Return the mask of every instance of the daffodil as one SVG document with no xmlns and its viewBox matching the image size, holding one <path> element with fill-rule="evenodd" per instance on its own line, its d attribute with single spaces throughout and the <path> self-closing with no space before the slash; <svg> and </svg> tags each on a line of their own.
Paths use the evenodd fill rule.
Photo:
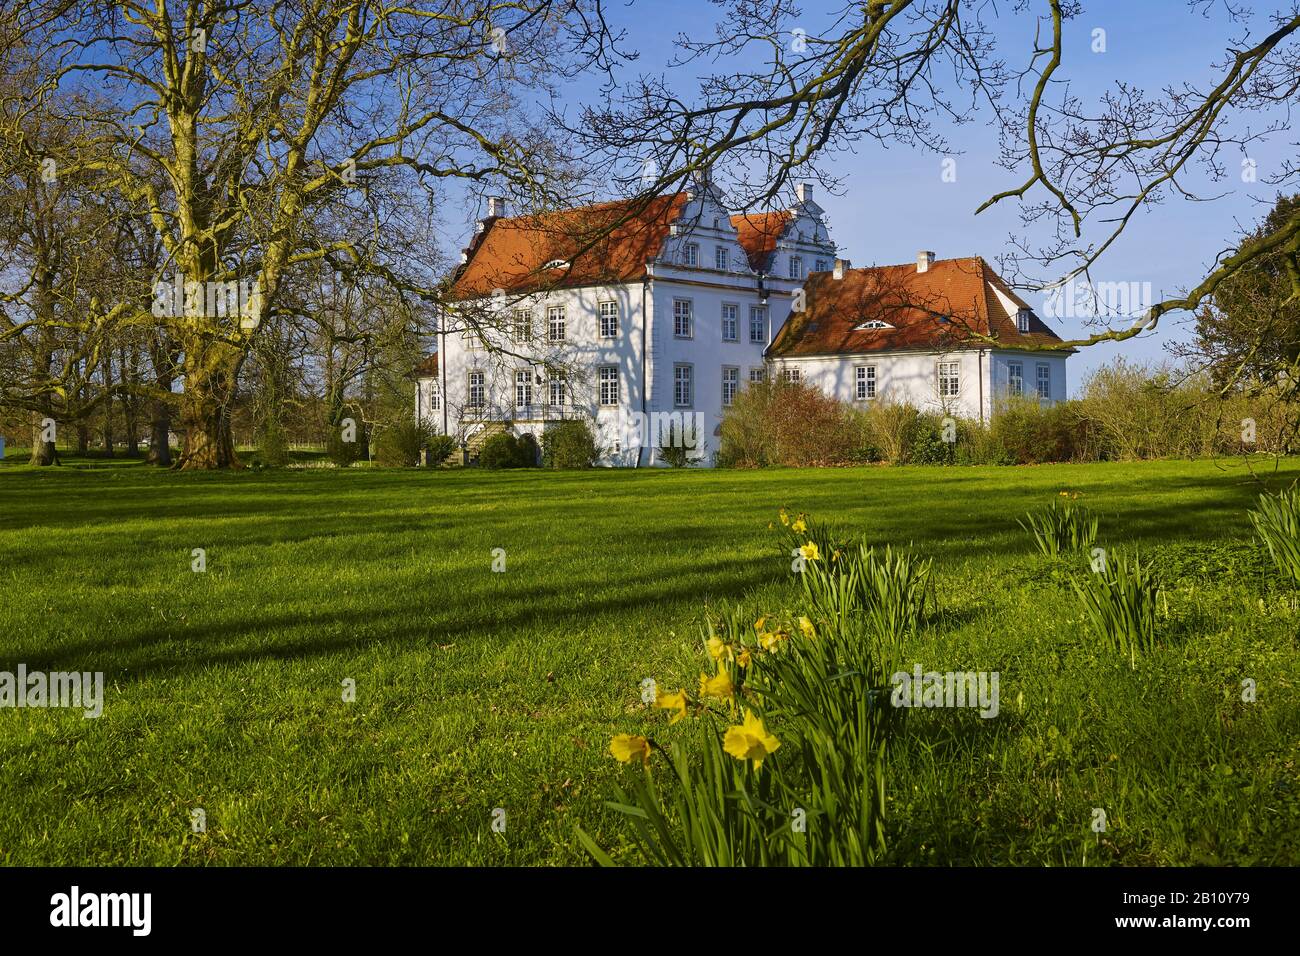
<svg viewBox="0 0 1300 956">
<path fill-rule="evenodd" d="M 799 628 L 805 637 L 812 638 L 816 638 L 816 631 L 814 626 L 810 619 L 805 616 L 801 616 L 798 621 Z"/>
<path fill-rule="evenodd" d="M 745 668 L 749 667 L 752 661 L 752 655 L 749 647 L 742 647 L 736 656 L 736 662 L 741 668 Z"/>
<path fill-rule="evenodd" d="M 806 533 L 807 527 L 806 523 L 803 518 L 803 517 L 799 517 L 790 526 L 792 531 L 798 534 Z"/>
<path fill-rule="evenodd" d="M 746 711 L 742 725 L 731 726 L 727 731 L 724 740 L 724 750 L 738 760 L 752 760 L 755 769 L 759 769 L 764 759 L 780 747 L 780 741 L 768 732 L 764 726 L 762 720 L 751 711 Z"/>
<path fill-rule="evenodd" d="M 760 618 L 755 622 L 754 627 L 755 631 L 761 632 L 764 628 L 766 624 L 767 618 L 766 616 Z"/>
<path fill-rule="evenodd" d="M 776 632 L 769 632 L 759 635 L 759 642 L 764 651 L 773 652 L 788 638 L 788 634 L 784 631 L 778 631 Z"/>
<path fill-rule="evenodd" d="M 782 524 L 788 526 L 789 524 L 789 519 L 787 511 L 782 507 L 779 512 L 779 517 Z"/>
<path fill-rule="evenodd" d="M 709 696 L 724 699 L 731 699 L 735 691 L 729 674 L 723 666 L 719 663 L 718 672 L 713 678 L 704 674 L 700 674 L 699 693 L 701 697 Z"/>
<path fill-rule="evenodd" d="M 806 561 L 811 561 L 818 560 L 820 556 L 819 550 L 815 542 L 808 542 L 799 549 L 801 554 Z"/>
<path fill-rule="evenodd" d="M 650 745 L 648 739 L 640 735 L 619 734 L 612 739 L 609 749 L 611 754 L 622 763 L 630 763 L 639 758 L 643 765 L 648 764 L 650 753 Z"/>
<path fill-rule="evenodd" d="M 687 699 L 683 689 L 679 689 L 676 693 L 669 694 L 661 692 L 657 693 L 654 705 L 656 708 L 675 711 L 670 720 L 670 725 L 686 717 Z"/>
<path fill-rule="evenodd" d="M 711 636 L 707 642 L 707 647 L 711 657 L 716 661 L 722 660 L 724 657 L 729 660 L 734 658 L 734 650 L 732 646 L 716 636 Z"/>
</svg>

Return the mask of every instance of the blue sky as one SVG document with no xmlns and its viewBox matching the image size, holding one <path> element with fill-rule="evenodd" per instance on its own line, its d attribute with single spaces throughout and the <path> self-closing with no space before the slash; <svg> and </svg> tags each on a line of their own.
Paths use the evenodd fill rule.
<svg viewBox="0 0 1300 956">
<path fill-rule="evenodd" d="M 956 182 L 941 181 L 941 155 L 862 141 L 854 155 L 839 155 L 826 165 L 829 172 L 843 179 L 844 195 L 816 197 L 827 210 L 833 237 L 856 266 L 911 261 L 919 249 L 935 250 L 942 258 L 980 254 L 991 261 L 1009 249 L 1008 234 L 1022 232 L 1014 200 L 975 216 L 974 211 L 989 195 L 1020 184 L 1024 176 L 996 167 L 997 140 L 986 116 L 957 129 L 944 129 L 957 164 Z M 1209 16 L 1179 0 L 1085 2 L 1085 13 L 1067 26 L 1063 64 L 1058 73 L 1088 105 L 1119 78 L 1155 94 L 1166 83 L 1187 80 L 1204 87 L 1217 73 L 1211 69 L 1237 31 L 1213 4 Z M 1228 178 L 1214 185 L 1198 176 L 1188 180 L 1206 195 L 1225 194 L 1214 202 L 1195 203 L 1173 198 L 1140 214 L 1093 272 L 1094 281 L 1150 282 L 1154 294 L 1175 292 L 1198 282 L 1240 227 L 1252 225 L 1265 214 L 1277 190 L 1263 181 L 1286 156 L 1296 156 L 1294 133 L 1286 133 L 1249 152 L 1258 165 L 1259 182 L 1241 182 L 1239 151 L 1225 154 Z M 628 30 L 628 44 L 642 54 L 632 71 L 661 74 L 673 54 L 672 40 L 681 32 L 699 40 L 711 34 L 717 7 L 697 0 L 662 0 L 610 7 L 611 19 Z M 1189 338 L 1189 315 L 1165 316 L 1159 329 L 1122 344 L 1094 346 L 1070 360 L 1071 391 L 1092 370 L 1119 355 L 1145 360 L 1164 358 L 1171 341 Z M 1028 56 L 1035 18 L 1013 13 L 1010 0 L 997 4 L 999 49 L 1013 66 Z M 838 4 L 807 4 L 804 8 L 811 35 Z M 1048 320 L 1067 338 L 1089 333 L 1081 319 Z M 695 68 L 670 73 L 673 83 L 684 92 L 693 89 Z M 1093 29 L 1105 29 L 1106 52 L 1092 52 Z M 474 201 L 464 202 L 465 222 L 482 215 Z M 1044 296 L 1023 294 L 1042 316 Z M 1261 17 L 1253 25 L 1252 37 L 1259 37 L 1266 27 Z M 577 106 L 584 88 L 574 85 L 571 104 Z"/>
</svg>

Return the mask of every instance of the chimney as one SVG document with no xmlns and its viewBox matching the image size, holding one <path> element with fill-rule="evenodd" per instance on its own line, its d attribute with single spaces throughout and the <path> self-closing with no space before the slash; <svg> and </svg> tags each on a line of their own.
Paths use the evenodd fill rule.
<svg viewBox="0 0 1300 956">
<path fill-rule="evenodd" d="M 923 251 L 917 252 L 917 273 L 923 273 L 927 272 L 936 259 L 936 254 L 932 251 Z"/>
<path fill-rule="evenodd" d="M 800 203 L 808 202 L 812 200 L 813 192 L 813 184 L 806 182 L 796 185 L 796 192 L 797 198 Z"/>
<path fill-rule="evenodd" d="M 487 216 L 490 218 L 504 216 L 505 208 L 505 201 L 503 197 L 497 196 L 489 196 L 487 199 Z"/>
<path fill-rule="evenodd" d="M 850 260 L 837 258 L 834 262 L 833 277 L 836 280 L 842 280 L 846 272 L 851 266 Z"/>
</svg>

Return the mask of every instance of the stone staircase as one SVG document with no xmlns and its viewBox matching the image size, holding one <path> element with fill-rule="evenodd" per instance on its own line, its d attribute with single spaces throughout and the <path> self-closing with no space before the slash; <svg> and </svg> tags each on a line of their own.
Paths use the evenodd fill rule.
<svg viewBox="0 0 1300 956">
<path fill-rule="evenodd" d="M 462 453 L 461 465 L 468 465 L 476 462 L 483 446 L 490 438 L 507 430 L 505 423 L 498 421 L 486 421 L 474 434 L 470 436 Z"/>
</svg>

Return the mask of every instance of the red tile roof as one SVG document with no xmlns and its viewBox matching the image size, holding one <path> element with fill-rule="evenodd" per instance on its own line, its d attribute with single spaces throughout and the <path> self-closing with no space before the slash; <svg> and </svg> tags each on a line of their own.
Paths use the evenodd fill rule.
<svg viewBox="0 0 1300 956">
<path fill-rule="evenodd" d="M 531 216 L 489 218 L 467 251 L 470 260 L 457 270 L 451 290 L 452 298 L 463 299 L 489 296 L 498 288 L 511 293 L 639 280 L 644 275 L 647 261 L 659 255 L 671 224 L 679 218 L 688 198 L 685 192 L 653 198 L 647 202 L 625 200 Z M 547 268 L 558 261 L 568 265 Z"/>
<path fill-rule="evenodd" d="M 752 269 L 757 272 L 767 271 L 776 243 L 794 218 L 790 211 L 776 211 L 765 213 L 736 215 L 731 217 L 731 222 L 737 231 L 739 241 L 746 253 Z"/>
<path fill-rule="evenodd" d="M 1006 293 L 1018 307 L 1029 308 L 980 256 L 934 261 L 926 272 L 918 273 L 915 263 L 846 270 L 843 279 L 836 280 L 831 272 L 811 273 L 804 285 L 806 309 L 792 314 L 775 339 L 768 353 L 776 357 L 904 350 L 944 350 L 985 347 L 1034 348 L 1062 341 L 1032 312 L 1028 333 L 1018 332 L 1015 313 L 1007 311 L 993 289 Z M 861 323 L 873 320 L 884 321 L 891 329 L 857 329 Z"/>
<path fill-rule="evenodd" d="M 438 378 L 438 354 L 435 349 L 419 363 L 415 367 L 412 373 L 412 377 L 417 378 Z"/>
</svg>

